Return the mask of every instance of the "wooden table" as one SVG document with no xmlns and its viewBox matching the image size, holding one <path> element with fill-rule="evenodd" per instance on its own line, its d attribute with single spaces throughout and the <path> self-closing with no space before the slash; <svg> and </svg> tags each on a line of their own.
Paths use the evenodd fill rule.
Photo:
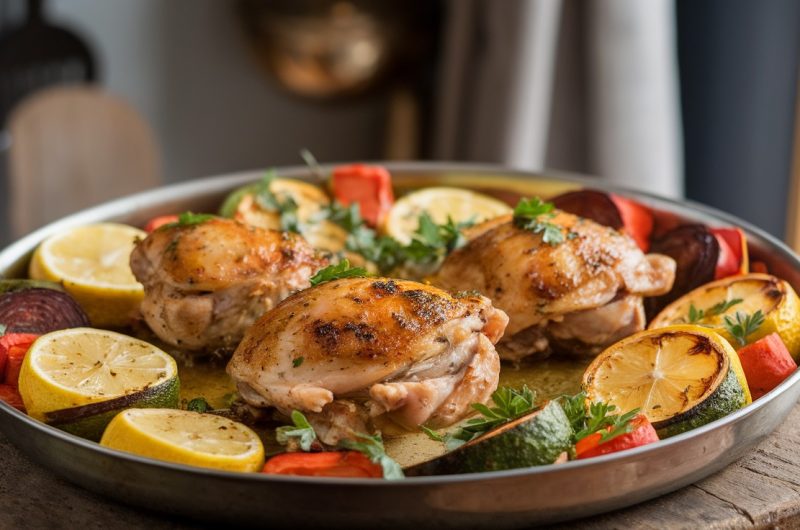
<svg viewBox="0 0 800 530">
<path fill-rule="evenodd" d="M 612 513 L 561 525 L 556 528 L 612 529 L 719 528 L 732 529 L 762 527 L 800 528 L 800 404 L 779 429 L 753 451 L 723 471 L 701 482 L 655 500 Z M 112 529 L 145 528 L 157 530 L 203 528 L 202 524 L 186 521 L 178 521 L 168 516 L 143 511 L 105 500 L 55 477 L 46 470 L 32 463 L 0 434 L 0 528 L 49 528 Z"/>
</svg>

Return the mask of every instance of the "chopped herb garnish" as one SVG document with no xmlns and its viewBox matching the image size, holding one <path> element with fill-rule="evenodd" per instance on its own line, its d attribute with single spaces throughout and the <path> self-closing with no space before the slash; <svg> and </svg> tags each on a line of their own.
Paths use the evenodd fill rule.
<svg viewBox="0 0 800 530">
<path fill-rule="evenodd" d="M 305 416 L 297 410 L 293 410 L 290 416 L 294 425 L 283 426 L 276 429 L 276 439 L 279 444 L 289 446 L 289 450 L 297 450 L 297 446 L 301 451 L 310 451 L 312 447 L 317 439 L 317 435 Z"/>
<path fill-rule="evenodd" d="M 310 282 L 312 286 L 322 283 L 343 278 L 366 277 L 370 275 L 367 270 L 361 267 L 350 267 L 349 260 L 344 259 L 337 264 L 328 266 L 318 271 L 315 275 L 310 278 Z"/>
<path fill-rule="evenodd" d="M 599 432 L 601 433 L 601 442 L 609 441 L 618 436 L 633 431 L 631 422 L 641 409 L 637 408 L 620 415 L 612 413 L 617 409 L 615 405 L 599 402 L 591 403 L 587 410 L 586 403 L 587 396 L 584 391 L 572 396 L 561 396 L 558 401 L 570 422 L 573 430 L 572 443 L 576 443 L 586 437 Z"/>
<path fill-rule="evenodd" d="M 216 218 L 218 217 L 212 214 L 198 213 L 194 213 L 189 211 L 179 214 L 178 221 L 165 224 L 161 226 L 158 230 L 163 230 L 171 228 L 192 226 L 200 224 Z"/>
<path fill-rule="evenodd" d="M 724 318 L 723 326 L 735 340 L 736 339 L 740 346 L 744 346 L 747 342 L 747 337 L 756 331 L 765 322 L 765 317 L 761 310 L 758 310 L 754 313 L 749 315 L 739 311 L 737 311 L 734 317 L 727 315 Z"/>
<path fill-rule="evenodd" d="M 442 438 L 448 450 L 454 449 L 461 445 L 474 439 L 497 427 L 515 419 L 535 409 L 535 394 L 526 385 L 521 390 L 505 387 L 498 388 L 491 396 L 495 406 L 491 407 L 478 403 L 472 404 L 472 408 L 479 412 L 481 416 L 469 419 L 456 431 L 443 436 L 433 432 L 427 434 L 431 437 L 431 433 Z"/>
<path fill-rule="evenodd" d="M 515 224 L 522 229 L 529 230 L 537 234 L 541 233 L 543 242 L 554 246 L 564 242 L 564 235 L 561 230 L 561 227 L 549 221 L 554 215 L 554 204 L 543 202 L 540 198 L 535 197 L 531 199 L 522 198 L 514 209 L 513 217 Z"/>
<path fill-rule="evenodd" d="M 730 300 L 720 302 L 711 307 L 704 310 L 696 308 L 693 303 L 690 306 L 688 314 L 688 323 L 695 324 L 712 317 L 720 315 L 732 307 L 744 301 L 740 298 L 735 298 Z"/>
<path fill-rule="evenodd" d="M 293 359 L 292 362 L 293 367 L 297 368 L 298 367 L 302 365 L 304 361 L 304 357 L 301 356 Z"/>
<path fill-rule="evenodd" d="M 404 475 L 402 469 L 397 462 L 387 455 L 380 434 L 372 436 L 360 433 L 355 435 L 357 440 L 342 439 L 339 443 L 340 447 L 361 452 L 366 456 L 374 463 L 380 465 L 383 471 L 383 478 L 391 480 L 403 479 Z"/>
<path fill-rule="evenodd" d="M 360 254 L 367 260 L 376 264 L 381 272 L 385 273 L 397 267 L 408 263 L 426 265 L 437 264 L 449 253 L 465 244 L 466 240 L 462 231 L 474 224 L 473 220 L 462 222 L 456 222 L 450 218 L 443 224 L 437 224 L 428 213 L 424 212 L 419 216 L 418 225 L 409 244 L 405 245 L 388 236 L 380 236 L 363 222 L 357 202 L 345 207 L 335 201 L 325 209 L 323 216 L 340 226 L 349 233 L 346 243 L 347 250 Z"/>
<path fill-rule="evenodd" d="M 7 329 L 7 325 L 4 324 L 0 324 L 0 336 L 2 336 L 6 334 Z"/>
<path fill-rule="evenodd" d="M 439 433 L 423 425 L 419 426 L 423 432 L 431 439 L 435 441 L 442 442 L 446 442 L 446 436 Z"/>
<path fill-rule="evenodd" d="M 254 200 L 259 207 L 265 210 L 279 213 L 280 217 L 281 230 L 299 233 L 300 231 L 299 221 L 297 215 L 298 205 L 290 196 L 280 197 L 273 192 L 271 188 L 273 182 L 277 176 L 274 170 L 269 170 L 262 180 L 256 186 L 253 195 Z"/>
<path fill-rule="evenodd" d="M 198 397 L 189 401 L 186 407 L 186 410 L 202 413 L 206 412 L 213 409 L 212 408 L 204 397 Z"/>
</svg>

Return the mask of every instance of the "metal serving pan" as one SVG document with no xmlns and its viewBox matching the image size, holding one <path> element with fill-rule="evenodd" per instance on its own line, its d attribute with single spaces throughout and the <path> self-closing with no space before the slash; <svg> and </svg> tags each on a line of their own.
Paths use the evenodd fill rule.
<svg viewBox="0 0 800 530">
<path fill-rule="evenodd" d="M 0 401 L 0 430 L 34 461 L 76 484 L 122 502 L 202 520 L 270 526 L 358 526 L 409 525 L 474 527 L 479 526 L 505 527 L 526 526 L 578 518 L 638 503 L 686 486 L 727 466 L 775 429 L 783 421 L 800 396 L 800 370 L 774 390 L 746 408 L 700 428 L 649 446 L 587 460 L 527 469 L 466 475 L 409 478 L 396 482 L 361 479 L 326 479 L 229 473 L 161 462 L 105 448 L 40 423 Z M 748 233 L 752 256 L 767 263 L 771 271 L 800 289 L 800 259 L 782 243 L 760 230 L 732 216 L 698 204 L 678 202 L 610 187 L 597 180 L 551 173 L 537 174 L 490 166 L 437 163 L 387 163 L 398 185 L 414 185 L 427 178 L 432 183 L 459 184 L 463 187 L 526 190 L 534 183 L 544 196 L 583 185 L 628 193 L 654 208 L 670 211 L 684 218 L 714 225 L 738 225 Z M 99 221 L 118 221 L 140 226 L 154 215 L 189 210 L 214 212 L 228 190 L 259 178 L 262 172 L 249 172 L 178 184 L 114 201 L 74 214 L 28 235 L 0 253 L 0 274 L 6 277 L 23 276 L 32 250 L 47 236 L 69 227 Z M 288 168 L 278 172 L 284 176 L 307 177 L 306 168 Z"/>
</svg>

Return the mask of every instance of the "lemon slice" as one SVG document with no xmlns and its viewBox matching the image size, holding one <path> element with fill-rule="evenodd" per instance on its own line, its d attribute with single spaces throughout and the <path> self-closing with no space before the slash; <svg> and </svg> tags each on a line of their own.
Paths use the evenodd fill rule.
<svg viewBox="0 0 800 530">
<path fill-rule="evenodd" d="M 651 322 L 648 327 L 653 329 L 675 324 L 692 323 L 710 327 L 734 345 L 738 345 L 723 324 L 726 316 L 733 317 L 738 311 L 749 315 L 760 309 L 765 317 L 764 323 L 753 333 L 747 336 L 748 342 L 753 342 L 771 333 L 778 333 L 795 361 L 800 359 L 800 301 L 794 290 L 787 282 L 767 274 L 752 273 L 746 275 L 732 276 L 703 285 L 686 294 L 665 307 Z M 691 307 L 694 306 L 694 323 L 691 317 Z M 719 304 L 725 304 L 725 309 L 721 311 L 713 309 L 723 307 Z M 698 318 L 698 311 L 703 311 L 702 317 Z"/>
<path fill-rule="evenodd" d="M 137 311 L 144 294 L 142 285 L 137 282 L 130 269 L 129 260 L 136 241 L 146 237 L 146 233 L 134 227 L 112 223 L 98 223 L 69 229 L 50 237 L 39 246 L 32 257 L 29 272 L 30 278 L 62 282 L 66 290 L 77 300 L 89 317 L 92 324 L 99 327 L 121 327 L 128 324 Z"/>
<path fill-rule="evenodd" d="M 261 469 L 264 464 L 264 448 L 257 434 L 244 425 L 220 416 L 181 410 L 161 409 L 129 409 L 118 414 L 108 426 L 101 440 L 101 445 L 156 459 L 195 466 L 233 471 L 253 472 Z"/>
<path fill-rule="evenodd" d="M 708 423 L 743 407 L 752 401 L 738 356 L 729 343 L 713 331 L 699 326 L 677 325 L 654 330 L 645 330 L 619 341 L 602 352 L 589 366 L 583 376 L 583 385 L 590 402 L 602 401 L 616 406 L 618 411 L 625 412 L 638 408 L 646 415 L 661 437 L 674 435 Z"/>
<path fill-rule="evenodd" d="M 437 224 L 446 223 L 449 216 L 455 223 L 470 221 L 477 223 L 509 213 L 513 210 L 503 202 L 483 194 L 459 188 L 443 187 L 432 187 L 410 193 L 397 200 L 386 217 L 382 226 L 382 231 L 404 244 L 410 243 L 413 234 L 418 227 L 419 216 L 426 211 Z"/>
<path fill-rule="evenodd" d="M 173 358 L 149 343 L 117 333 L 89 328 L 72 328 L 43 335 L 34 342 L 24 359 L 19 376 L 19 390 L 29 415 L 78 435 L 92 439 L 99 438 L 103 428 L 119 410 L 136 406 L 177 406 L 179 401 L 179 387 L 177 365 Z"/>
</svg>

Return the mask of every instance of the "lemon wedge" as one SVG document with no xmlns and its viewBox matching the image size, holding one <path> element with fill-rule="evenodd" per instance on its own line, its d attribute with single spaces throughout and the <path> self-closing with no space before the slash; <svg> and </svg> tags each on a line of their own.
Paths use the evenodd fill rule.
<svg viewBox="0 0 800 530">
<path fill-rule="evenodd" d="M 427 212 L 437 224 L 445 224 L 450 217 L 455 223 L 471 221 L 477 224 L 489 219 L 511 213 L 512 209 L 504 202 L 480 193 L 464 189 L 447 187 L 431 187 L 410 193 L 397 200 L 387 215 L 381 228 L 383 232 L 404 244 L 410 243 L 413 233 L 417 230 L 421 213 Z"/>
<path fill-rule="evenodd" d="M 751 334 L 747 336 L 747 342 L 753 342 L 772 333 L 778 333 L 792 356 L 796 360 L 800 360 L 800 300 L 792 287 L 785 281 L 767 274 L 754 273 L 744 275 L 732 276 L 703 285 L 682 296 L 664 308 L 650 323 L 648 327 L 653 329 L 675 324 L 689 323 L 710 327 L 735 346 L 739 346 L 724 325 L 724 317 L 734 317 L 737 312 L 751 314 L 760 310 L 764 316 L 764 322 Z"/>
<path fill-rule="evenodd" d="M 161 409 L 129 409 L 118 414 L 108 426 L 100 442 L 104 446 L 160 460 L 195 466 L 232 471 L 251 472 L 259 471 L 264 466 L 264 451 L 262 443 L 256 433 L 242 424 L 220 416 L 183 410 Z"/>
<path fill-rule="evenodd" d="M 102 430 L 116 413 L 130 407 L 177 407 L 179 402 L 179 386 L 177 365 L 173 358 L 149 343 L 114 332 L 89 328 L 73 328 L 53 332 L 42 336 L 33 343 L 24 359 L 19 376 L 19 390 L 27 411 L 30 416 L 83 437 L 99 440 Z"/>
<path fill-rule="evenodd" d="M 746 379 L 736 352 L 726 340 L 710 329 L 692 325 L 676 325 L 637 333 L 614 344 L 601 353 L 589 366 L 583 376 L 583 386 L 591 402 L 602 401 L 616 406 L 618 411 L 625 412 L 638 408 L 655 427 L 660 437 L 675 435 L 711 422 L 752 402 Z"/>
<path fill-rule="evenodd" d="M 86 312 L 92 324 L 99 327 L 122 327 L 128 324 L 137 311 L 144 294 L 142 285 L 137 282 L 130 269 L 129 260 L 136 241 L 147 236 L 145 232 L 130 226 L 112 223 L 101 223 L 72 228 L 47 238 L 36 250 L 30 263 L 29 274 L 32 279 L 48 280 L 63 283 L 64 287 L 78 302 Z"/>
</svg>

